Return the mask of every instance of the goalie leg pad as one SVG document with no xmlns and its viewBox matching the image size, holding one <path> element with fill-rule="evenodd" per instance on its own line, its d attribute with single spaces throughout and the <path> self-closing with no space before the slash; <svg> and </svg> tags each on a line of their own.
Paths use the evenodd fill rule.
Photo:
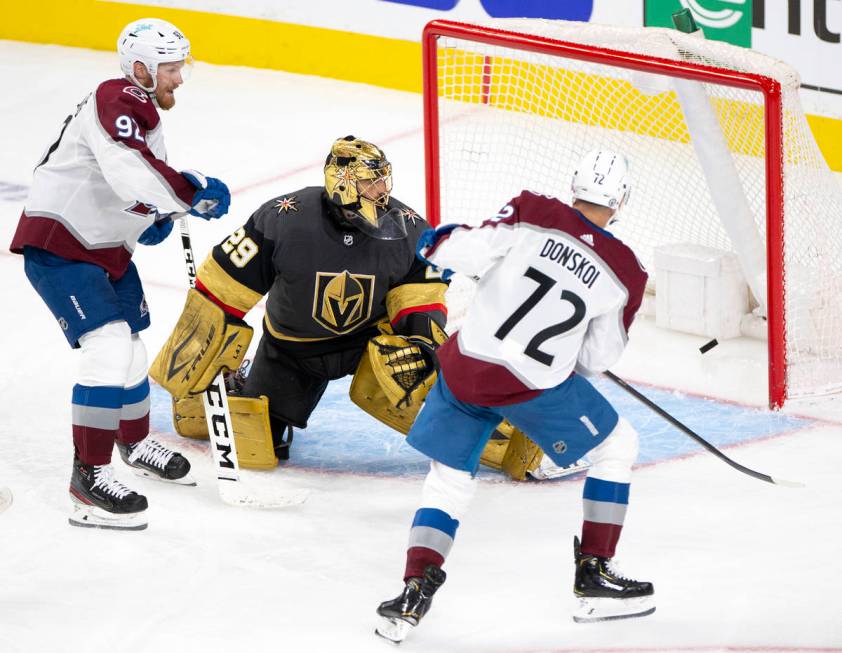
<svg viewBox="0 0 842 653">
<path fill-rule="evenodd" d="M 174 428 L 179 435 L 186 438 L 206 440 L 209 438 L 206 421 L 203 399 L 203 394 L 197 395 L 188 395 L 178 399 L 172 398 L 173 422 Z"/>
<path fill-rule="evenodd" d="M 172 333 L 153 362 L 148 374 L 174 397 L 183 397 L 190 393 L 199 393 L 208 387 L 218 373 L 227 369 L 238 370 L 253 335 L 253 329 L 243 322 L 237 323 L 220 308 L 197 290 L 191 289 L 180 317 Z"/>
<path fill-rule="evenodd" d="M 269 405 L 267 397 L 261 396 L 256 398 L 248 397 L 229 397 L 228 401 L 232 417 L 238 461 L 242 467 L 252 469 L 272 469 L 278 465 L 278 459 L 275 454 L 269 416 Z"/>
<path fill-rule="evenodd" d="M 489 467 L 503 471 L 514 480 L 524 480 L 527 473 L 537 469 L 543 457 L 543 452 L 539 446 L 505 419 L 498 425 L 484 449 L 480 458 L 480 462 Z"/>
<path fill-rule="evenodd" d="M 272 469 L 278 465 L 278 459 L 275 454 L 270 423 L 268 399 L 264 396 L 258 398 L 233 396 L 228 398 L 238 460 L 241 467 L 249 469 Z M 175 429 L 181 436 L 196 439 L 208 439 L 208 434 L 202 394 L 173 400 L 173 413 Z"/>
</svg>

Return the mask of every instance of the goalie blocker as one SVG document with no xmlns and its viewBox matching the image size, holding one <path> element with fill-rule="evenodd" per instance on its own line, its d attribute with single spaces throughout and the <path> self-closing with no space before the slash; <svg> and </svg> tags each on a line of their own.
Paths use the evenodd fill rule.
<svg viewBox="0 0 842 653">
<path fill-rule="evenodd" d="M 228 314 L 197 290 L 190 289 L 181 315 L 172 333 L 156 357 L 149 371 L 149 375 L 175 398 L 201 394 L 212 382 L 219 373 L 228 370 L 237 370 L 242 362 L 253 334 L 253 329 L 243 321 Z"/>
</svg>

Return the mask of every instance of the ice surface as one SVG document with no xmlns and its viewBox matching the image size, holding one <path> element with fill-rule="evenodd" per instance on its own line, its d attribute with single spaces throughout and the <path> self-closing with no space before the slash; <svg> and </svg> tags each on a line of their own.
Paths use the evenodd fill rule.
<svg viewBox="0 0 842 653">
<path fill-rule="evenodd" d="M 254 488 L 294 487 L 313 490 L 306 505 L 271 512 L 227 507 L 219 501 L 207 446 L 171 432 L 166 394 L 154 387 L 153 431 L 192 460 L 198 488 L 171 486 L 135 477 L 118 461 L 117 476 L 150 497 L 149 530 L 135 534 L 70 528 L 67 488 L 72 454 L 69 401 L 76 361 L 49 313 L 27 283 L 20 258 L 0 250 L 2 374 L 0 378 L 0 483 L 15 491 L 15 503 L 0 518 L 0 652 L 21 653 L 79 650 L 121 653 L 163 651 L 384 651 L 388 645 L 373 636 L 377 603 L 399 592 L 408 528 L 419 497 L 425 460 L 387 430 L 346 402 L 347 382 L 332 383 L 308 430 L 297 435 L 290 464 L 272 472 L 243 474 Z M 842 650 L 839 590 L 842 489 L 842 412 L 836 399 L 804 401 L 780 415 L 761 410 L 766 396 L 764 345 L 740 338 L 699 356 L 703 338 L 666 333 L 643 318 L 633 327 L 630 348 L 616 370 L 747 467 L 808 483 L 803 491 L 775 487 L 741 475 L 704 452 L 609 385 L 601 386 L 641 432 L 642 452 L 619 556 L 623 569 L 656 585 L 657 613 L 645 619 L 590 625 L 572 623 L 572 537 L 580 528 L 582 478 L 517 485 L 487 471 L 447 564 L 448 580 L 430 614 L 401 646 L 402 650 L 440 652 Z M 193 222 L 194 248 L 199 259 L 268 197 L 322 182 L 321 165 L 332 139 L 352 132 L 382 145 L 395 167 L 395 195 L 424 212 L 421 97 L 415 95 L 283 73 L 199 65 L 164 122 L 171 164 L 224 178 L 235 192 L 230 215 L 216 223 Z M 0 242 L 10 241 L 34 163 L 83 94 L 118 71 L 115 56 L 91 51 L 0 42 L 0 70 L 6 91 L 0 97 Z M 140 248 L 137 257 L 154 321 L 143 337 L 154 354 L 179 314 L 187 284 L 177 237 L 155 248 Z M 248 317 L 259 328 L 261 308 Z"/>
</svg>

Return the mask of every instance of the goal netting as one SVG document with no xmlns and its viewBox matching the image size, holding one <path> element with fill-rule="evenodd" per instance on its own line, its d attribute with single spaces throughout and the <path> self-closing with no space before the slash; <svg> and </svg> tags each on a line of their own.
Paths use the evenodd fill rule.
<svg viewBox="0 0 842 653">
<path fill-rule="evenodd" d="M 634 179 L 631 199 L 613 232 L 634 249 L 651 274 L 656 246 L 689 242 L 736 253 L 752 295 L 753 307 L 768 322 L 770 405 L 781 405 L 785 398 L 833 392 L 842 388 L 842 195 L 812 136 L 798 96 L 799 76 L 789 65 L 753 51 L 663 28 L 623 28 L 573 22 L 517 19 L 493 21 L 478 27 L 434 20 L 424 31 L 428 190 L 427 211 L 432 222 L 477 224 L 494 215 L 507 200 L 526 189 L 570 200 L 570 178 L 576 163 L 588 151 L 599 145 L 626 153 Z M 458 322 L 460 309 L 469 301 L 470 287 L 456 283 L 450 298 L 452 317 Z"/>
</svg>

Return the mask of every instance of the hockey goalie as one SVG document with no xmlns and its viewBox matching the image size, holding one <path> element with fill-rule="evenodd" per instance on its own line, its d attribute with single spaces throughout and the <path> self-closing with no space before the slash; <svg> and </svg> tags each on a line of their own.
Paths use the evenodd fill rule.
<svg viewBox="0 0 842 653">
<path fill-rule="evenodd" d="M 284 193 L 265 202 L 244 225 L 215 247 L 198 270 L 196 288 L 190 291 L 179 322 L 153 364 L 150 375 L 173 395 L 175 430 L 184 437 L 207 438 L 201 394 L 220 370 L 228 370 L 229 400 L 240 466 L 268 470 L 290 456 L 293 428 L 304 430 L 329 381 L 353 374 L 349 397 L 362 409 L 405 435 L 436 377 L 435 349 L 445 340 L 447 283 L 415 257 L 417 242 L 429 225 L 412 209 L 392 196 L 392 168 L 381 148 L 350 135 L 333 142 L 324 167 L 325 184 Z M 521 480 L 530 469 L 540 474 L 541 450 L 519 431 L 502 423 L 484 452 L 483 462 Z M 247 376 L 239 369 L 253 333 L 242 318 L 267 295 L 263 332 Z"/>
</svg>

